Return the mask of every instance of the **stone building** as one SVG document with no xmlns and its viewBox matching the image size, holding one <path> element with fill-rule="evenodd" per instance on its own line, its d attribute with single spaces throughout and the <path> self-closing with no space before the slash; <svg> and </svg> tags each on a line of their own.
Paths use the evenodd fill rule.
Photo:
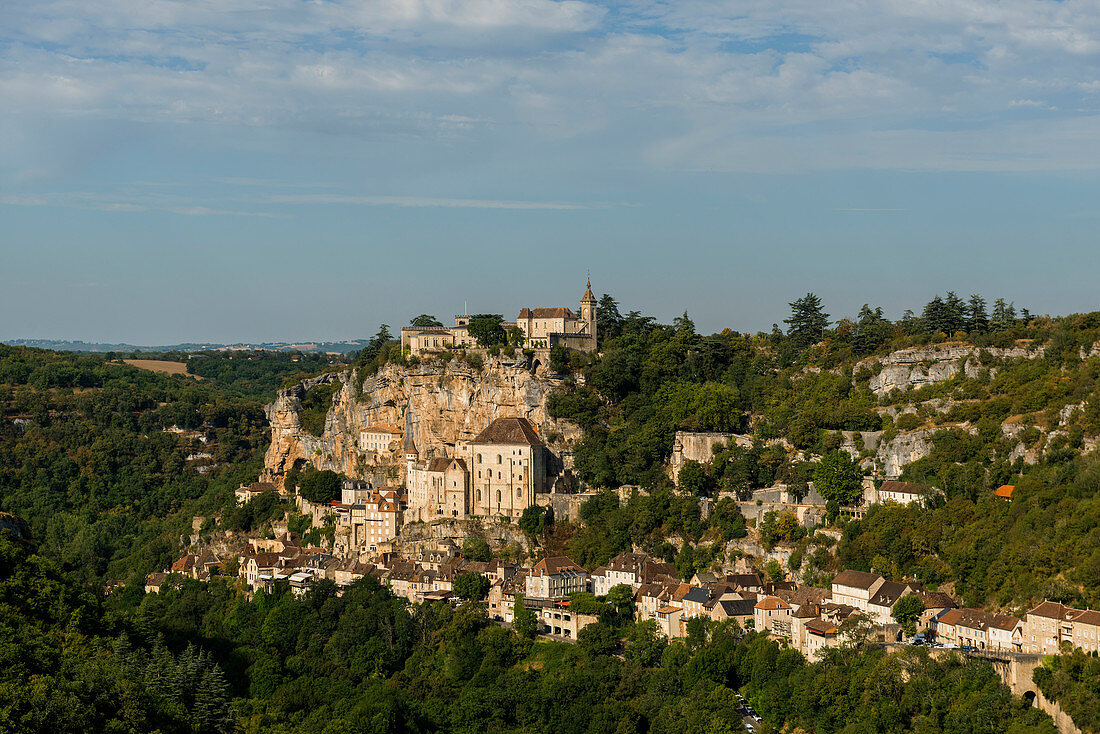
<svg viewBox="0 0 1100 734">
<path fill-rule="evenodd" d="M 561 306 L 552 307 L 522 308 L 514 321 L 501 323 L 506 332 L 517 327 L 524 335 L 523 348 L 546 349 L 557 346 L 584 352 L 595 350 L 597 341 L 596 299 L 591 290 L 590 280 L 580 302 L 579 315 L 567 307 Z M 469 333 L 470 315 L 455 315 L 453 327 L 423 327 L 407 326 L 401 328 L 401 348 L 418 357 L 423 353 L 449 349 L 476 346 L 476 341 Z"/>
<path fill-rule="evenodd" d="M 548 491 L 546 447 L 531 423 L 523 417 L 508 417 L 495 420 L 466 445 L 457 447 L 453 457 L 422 458 L 411 440 L 406 443 L 406 480 L 409 520 L 429 521 L 444 518 L 464 518 L 470 516 L 519 518 L 527 508 L 536 504 L 535 494 Z"/>
</svg>

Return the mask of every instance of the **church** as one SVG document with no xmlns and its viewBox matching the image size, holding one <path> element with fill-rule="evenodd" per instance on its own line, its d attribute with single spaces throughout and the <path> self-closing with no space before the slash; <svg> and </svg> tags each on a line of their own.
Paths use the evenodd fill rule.
<svg viewBox="0 0 1100 734">
<path fill-rule="evenodd" d="M 522 308 L 514 321 L 501 323 L 506 332 L 517 327 L 524 335 L 523 347 L 530 349 L 548 349 L 559 346 L 578 351 L 588 352 L 596 349 L 597 341 L 596 300 L 589 281 L 580 302 L 579 315 L 566 306 Z M 477 346 L 476 340 L 468 334 L 470 315 L 456 315 L 454 327 L 421 327 L 407 326 L 401 328 L 401 347 L 412 355 L 419 356 L 425 353 L 450 349 Z"/>
<path fill-rule="evenodd" d="M 428 521 L 445 518 L 463 518 L 472 516 L 519 518 L 525 509 L 535 504 L 535 494 L 547 491 L 547 469 L 546 446 L 531 423 L 523 417 L 497 418 L 466 445 L 456 448 L 456 456 L 422 459 L 411 439 L 406 441 L 405 455 L 408 502 L 405 521 Z"/>
</svg>

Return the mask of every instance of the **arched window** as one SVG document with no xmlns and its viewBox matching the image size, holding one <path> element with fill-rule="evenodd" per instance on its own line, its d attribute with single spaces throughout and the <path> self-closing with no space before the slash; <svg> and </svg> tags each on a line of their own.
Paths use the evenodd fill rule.
<svg viewBox="0 0 1100 734">
<path fill-rule="evenodd" d="M 500 464 L 502 463 L 502 456 L 498 454 L 496 458 L 497 458 L 497 463 Z"/>
<path fill-rule="evenodd" d="M 482 494 L 481 489 L 477 490 L 477 501 L 480 503 L 482 500 Z"/>
<path fill-rule="evenodd" d="M 522 498 L 522 488 L 518 489 L 516 494 L 517 498 Z"/>
<path fill-rule="evenodd" d="M 501 501 L 501 491 L 497 489 L 496 494 L 496 499 L 499 504 Z"/>
<path fill-rule="evenodd" d="M 477 461 L 478 463 L 482 463 L 482 456 L 479 452 L 479 454 L 477 454 Z"/>
</svg>

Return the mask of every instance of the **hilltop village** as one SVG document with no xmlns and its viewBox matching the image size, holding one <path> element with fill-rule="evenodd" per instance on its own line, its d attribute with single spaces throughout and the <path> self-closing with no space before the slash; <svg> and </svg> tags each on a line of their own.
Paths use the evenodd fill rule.
<svg viewBox="0 0 1100 734">
<path fill-rule="evenodd" d="M 234 567 L 245 590 L 273 592 L 282 584 L 301 596 L 322 578 L 342 589 L 369 575 L 411 603 L 482 599 L 489 619 L 512 626 L 520 614 L 533 614 L 539 635 L 574 642 L 585 627 L 600 621 L 599 608 L 613 598 L 626 605 L 636 623 L 650 622 L 668 640 L 687 638 L 695 620 L 732 621 L 782 641 L 810 660 L 820 659 L 824 650 L 871 638 L 883 644 L 924 644 L 966 651 L 1045 656 L 1070 646 L 1092 654 L 1100 649 L 1100 612 L 1046 600 L 1020 616 L 962 605 L 950 592 L 952 583 L 929 586 L 915 579 L 844 569 L 817 586 L 800 579 L 786 547 L 761 542 L 762 529 L 779 521 L 794 523 L 827 547 L 840 536 L 825 526 L 831 507 L 811 481 L 803 490 L 780 482 L 751 492 L 719 492 L 699 504 L 705 518 L 721 502 L 731 503 L 750 526 L 747 537 L 731 542 L 706 570 L 686 569 L 636 548 L 613 557 L 607 564 L 590 569 L 539 542 L 538 531 L 557 520 L 580 524 L 583 504 L 603 496 L 596 488 L 561 482 L 572 466 L 571 450 L 559 440 L 549 440 L 527 414 L 500 414 L 477 427 L 471 398 L 469 412 L 457 416 L 462 428 L 448 433 L 437 418 L 417 414 L 411 397 L 403 411 L 388 398 L 364 414 L 389 421 L 356 425 L 351 461 L 330 413 L 321 444 L 306 436 L 293 464 L 284 456 L 269 464 L 260 480 L 237 489 L 236 500 L 242 508 L 275 496 L 293 509 L 272 522 L 265 536 L 204 546 L 196 531 L 189 549 L 172 567 L 147 577 L 147 592 L 186 577 L 204 579 Z M 838 510 L 856 520 L 879 504 L 922 508 L 942 501 L 943 490 L 931 485 L 897 481 L 903 463 L 891 456 L 868 458 L 878 434 L 850 432 L 842 447 L 867 470 L 857 494 Z M 521 346 L 586 351 L 596 343 L 595 299 L 588 284 L 577 317 L 566 307 L 523 309 L 516 321 L 503 326 L 522 331 Z M 666 472 L 683 494 L 687 477 L 724 450 L 753 446 L 753 437 L 732 432 L 678 431 Z M 419 373 L 441 381 L 429 366 L 434 356 L 478 350 L 468 333 L 469 317 L 459 316 L 454 327 L 402 327 L 401 346 L 406 355 L 420 359 Z M 363 478 L 343 478 L 337 497 L 323 502 L 307 499 L 295 481 L 299 472 L 352 465 L 364 467 Z M 648 492 L 643 486 L 624 486 L 613 492 L 621 503 Z M 1005 484 L 992 494 L 1011 503 L 1013 487 Z M 333 381 L 335 405 L 349 386 Z M 489 365 L 501 364 L 487 350 L 481 352 Z M 343 444 L 342 460 L 330 447 Z M 782 438 L 775 445 L 795 449 Z"/>
</svg>

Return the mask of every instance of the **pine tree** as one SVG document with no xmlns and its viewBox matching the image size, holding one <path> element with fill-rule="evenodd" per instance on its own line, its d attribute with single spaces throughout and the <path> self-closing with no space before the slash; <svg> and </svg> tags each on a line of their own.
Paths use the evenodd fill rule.
<svg viewBox="0 0 1100 734">
<path fill-rule="evenodd" d="M 949 336 L 960 330 L 964 327 L 967 307 L 963 300 L 953 291 L 948 291 L 944 301 L 945 321 L 943 331 Z"/>
<path fill-rule="evenodd" d="M 1014 306 L 1011 302 L 1007 304 L 1003 298 L 997 298 L 994 304 L 990 325 L 993 331 L 1001 331 L 1013 327 L 1016 317 Z"/>
<path fill-rule="evenodd" d="M 948 333 L 945 329 L 949 326 L 945 303 L 941 297 L 937 294 L 931 301 L 926 304 L 923 310 L 921 318 L 924 324 L 925 331 L 934 333 L 941 332 Z"/>
<path fill-rule="evenodd" d="M 988 330 L 989 322 L 985 300 L 978 294 L 971 294 L 967 308 L 966 330 L 971 334 L 982 333 Z"/>
<path fill-rule="evenodd" d="M 792 310 L 791 317 L 783 321 L 788 325 L 787 335 L 799 346 L 806 347 L 819 341 L 823 338 L 825 328 L 830 324 L 829 315 L 823 311 L 821 299 L 811 292 L 789 304 Z"/>
</svg>

